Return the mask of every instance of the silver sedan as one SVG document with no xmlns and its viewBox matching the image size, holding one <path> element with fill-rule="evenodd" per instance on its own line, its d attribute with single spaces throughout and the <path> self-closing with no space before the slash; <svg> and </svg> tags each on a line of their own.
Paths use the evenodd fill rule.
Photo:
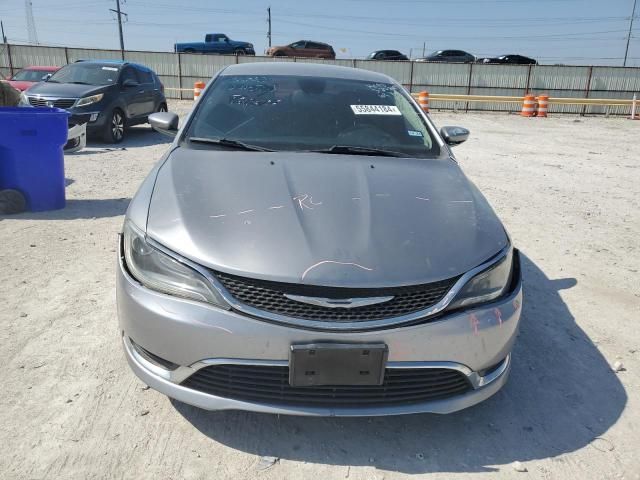
<svg viewBox="0 0 640 480">
<path fill-rule="evenodd" d="M 384 75 L 358 69 L 298 63 L 258 63 L 229 66 L 212 79 L 180 129 L 175 113 L 157 113 L 149 117 L 154 128 L 176 139 L 145 180 L 128 208 L 119 245 L 117 291 L 121 337 L 131 369 L 149 386 L 180 401 L 209 410 L 236 409 L 285 414 L 351 416 L 454 412 L 489 398 L 505 384 L 510 370 L 510 353 L 517 333 L 522 305 L 519 257 L 498 217 L 457 163 L 450 147 L 465 141 L 470 132 L 460 127 L 437 128 L 400 84 Z"/>
</svg>

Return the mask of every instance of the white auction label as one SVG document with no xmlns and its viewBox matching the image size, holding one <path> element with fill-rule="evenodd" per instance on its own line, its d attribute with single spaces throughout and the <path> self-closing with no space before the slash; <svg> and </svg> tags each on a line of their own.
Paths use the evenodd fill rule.
<svg viewBox="0 0 640 480">
<path fill-rule="evenodd" d="M 398 108 L 392 105 L 351 105 L 352 112 L 357 115 L 402 115 Z"/>
</svg>

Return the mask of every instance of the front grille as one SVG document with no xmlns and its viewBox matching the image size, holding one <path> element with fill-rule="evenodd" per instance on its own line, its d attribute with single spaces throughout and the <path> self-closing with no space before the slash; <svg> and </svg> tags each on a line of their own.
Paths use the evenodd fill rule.
<svg viewBox="0 0 640 480">
<path fill-rule="evenodd" d="M 51 99 L 35 97 L 28 97 L 29 101 L 32 106 L 39 107 L 48 107 L 47 102 L 52 102 L 54 107 L 64 109 L 69 108 L 73 106 L 77 99 Z"/>
<path fill-rule="evenodd" d="M 225 398 L 254 402 L 262 402 L 286 405 L 309 406 L 343 406 L 347 407 L 368 406 L 384 406 L 403 405 L 456 396 L 468 391 L 472 388 L 465 375 L 459 371 L 443 368 L 426 369 L 386 368 L 383 384 L 379 386 L 328 386 L 294 387 L 289 385 L 289 368 L 284 366 L 240 365 L 215 365 L 202 368 L 183 382 L 183 386 L 205 393 Z"/>
<path fill-rule="evenodd" d="M 432 283 L 414 286 L 391 288 L 370 289 L 325 287 L 265 281 L 240 277 L 215 271 L 216 276 L 233 297 L 242 303 L 260 310 L 295 318 L 310 320 L 340 322 L 363 322 L 397 317 L 426 309 L 438 303 L 457 281 L 459 277 Z M 383 303 L 352 308 L 331 308 L 299 302 L 285 297 L 284 294 L 336 299 L 363 298 L 393 296 L 393 299 Z"/>
</svg>

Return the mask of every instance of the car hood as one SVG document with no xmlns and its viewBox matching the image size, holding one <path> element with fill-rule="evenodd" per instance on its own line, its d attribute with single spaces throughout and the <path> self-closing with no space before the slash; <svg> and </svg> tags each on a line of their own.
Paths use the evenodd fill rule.
<svg viewBox="0 0 640 480">
<path fill-rule="evenodd" d="M 199 264 L 228 273 L 277 281 L 341 287 L 378 287 L 420 284 L 457 276 L 477 266 L 496 254 L 509 243 L 504 228 L 487 202 L 454 161 L 289 152 L 247 152 L 177 148 L 159 170 L 149 207 L 147 229 L 149 237 Z"/>
<path fill-rule="evenodd" d="M 37 82 L 26 81 L 12 80 L 8 81 L 8 82 L 12 87 L 22 91 L 26 90 Z"/>
<path fill-rule="evenodd" d="M 45 82 L 41 82 L 34 85 L 26 91 L 28 95 L 36 95 L 46 97 L 78 98 L 87 96 L 104 91 L 107 86 L 105 85 L 100 86 L 92 85 L 70 84 Z"/>
</svg>

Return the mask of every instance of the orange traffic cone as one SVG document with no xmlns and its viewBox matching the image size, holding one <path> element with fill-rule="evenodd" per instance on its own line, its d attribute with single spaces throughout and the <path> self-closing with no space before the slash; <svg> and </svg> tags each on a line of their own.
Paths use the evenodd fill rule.
<svg viewBox="0 0 640 480">
<path fill-rule="evenodd" d="M 204 89 L 206 85 L 203 81 L 199 81 L 194 83 L 194 100 L 198 99 L 203 89 Z"/>
<path fill-rule="evenodd" d="M 531 117 L 535 116 L 535 95 L 528 94 L 524 96 L 522 108 L 521 112 L 521 116 L 527 117 Z"/>
<path fill-rule="evenodd" d="M 429 93 L 425 91 L 423 91 L 419 93 L 418 102 L 420 106 L 423 110 L 425 113 L 429 113 Z"/>
<path fill-rule="evenodd" d="M 545 94 L 542 94 L 537 97 L 538 104 L 537 107 L 537 117 L 542 117 L 546 118 L 547 116 L 548 106 L 549 100 L 549 96 Z"/>
</svg>

